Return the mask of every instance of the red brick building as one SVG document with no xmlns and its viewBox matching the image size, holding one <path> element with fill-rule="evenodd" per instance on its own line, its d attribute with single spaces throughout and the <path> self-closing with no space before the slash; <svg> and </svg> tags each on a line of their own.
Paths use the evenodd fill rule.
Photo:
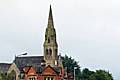
<svg viewBox="0 0 120 80">
<path fill-rule="evenodd" d="M 24 73 L 24 80 L 38 80 L 38 75 L 35 70 L 32 66 L 28 66 L 30 67 L 26 67 L 23 69 Z"/>
<path fill-rule="evenodd" d="M 45 67 L 44 68 L 44 69 L 40 71 L 42 72 L 37 73 L 35 69 L 36 68 L 31 67 L 33 66 L 25 67 L 24 70 L 24 74 L 25 72 L 24 79 L 25 80 L 61 80 L 61 78 L 62 78 L 60 74 L 62 73 L 59 72 L 59 68 L 55 67 L 57 68 L 54 67 L 54 68 L 49 65 Z"/>
</svg>

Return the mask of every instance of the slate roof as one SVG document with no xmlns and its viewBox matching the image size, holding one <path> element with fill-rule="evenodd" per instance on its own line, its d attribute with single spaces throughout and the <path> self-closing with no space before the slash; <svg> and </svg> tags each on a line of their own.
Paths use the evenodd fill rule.
<svg viewBox="0 0 120 80">
<path fill-rule="evenodd" d="M 41 63 L 45 63 L 44 58 L 43 56 L 26 56 L 24 57 L 15 57 L 15 60 L 13 61 L 16 65 L 22 74 L 23 72 L 24 74 L 23 68 L 28 67 L 26 66 L 30 66 L 34 67 L 37 73 L 41 73 L 44 69 L 45 67 L 46 66 L 41 64 Z M 3 72 L 7 72 L 9 68 L 11 65 L 12 64 L 4 63 L 0 63 L 0 71 Z M 58 73 L 59 73 L 59 68 L 55 67 L 53 67 L 54 70 Z"/>
<path fill-rule="evenodd" d="M 24 57 L 15 57 L 15 60 L 13 61 L 17 66 L 21 72 L 23 72 L 23 68 L 26 66 L 33 66 L 36 70 L 37 72 L 41 72 L 41 67 L 42 69 L 41 64 L 42 63 L 46 62 L 44 61 L 44 57 L 42 56 L 26 56 Z M 0 63 L 0 72 L 7 72 L 9 68 L 11 65 L 12 64 L 4 63 Z"/>
<path fill-rule="evenodd" d="M 0 72 L 2 72 L 6 73 L 8 70 L 11 64 L 7 63 L 0 63 Z"/>
<path fill-rule="evenodd" d="M 24 67 L 27 66 L 40 67 L 42 62 L 44 62 L 44 57 L 42 56 L 28 56 L 24 57 L 15 57 L 14 63 L 16 64 L 19 69 Z"/>
</svg>

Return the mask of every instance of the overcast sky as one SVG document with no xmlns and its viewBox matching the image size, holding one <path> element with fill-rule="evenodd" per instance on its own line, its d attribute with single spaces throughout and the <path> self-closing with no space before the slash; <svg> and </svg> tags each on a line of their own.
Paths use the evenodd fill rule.
<svg viewBox="0 0 120 80">
<path fill-rule="evenodd" d="M 51 2 L 52 5 L 54 21 L 54 25 L 56 29 L 57 33 L 57 39 L 59 46 L 59 52 L 63 55 L 67 54 L 67 55 L 71 56 L 76 60 L 77 60 L 82 68 L 86 67 L 92 69 L 92 70 L 99 69 L 103 69 L 109 71 L 113 74 L 115 80 L 120 80 L 120 47 L 120 1 L 118 0 L 53 0 L 0 0 L 0 62 L 12 62 L 14 58 L 14 56 L 28 51 L 28 55 L 43 55 L 43 46 L 45 29 L 47 26 L 47 22 L 49 10 L 49 6 Z"/>
</svg>

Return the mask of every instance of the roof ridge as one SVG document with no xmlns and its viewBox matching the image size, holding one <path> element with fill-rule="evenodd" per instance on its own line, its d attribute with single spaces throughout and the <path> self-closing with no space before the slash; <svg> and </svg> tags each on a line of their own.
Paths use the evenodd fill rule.
<svg viewBox="0 0 120 80">
<path fill-rule="evenodd" d="M 15 58 L 20 58 L 31 57 L 44 57 L 42 56 L 19 56 L 21 57 L 17 57 Z"/>
</svg>

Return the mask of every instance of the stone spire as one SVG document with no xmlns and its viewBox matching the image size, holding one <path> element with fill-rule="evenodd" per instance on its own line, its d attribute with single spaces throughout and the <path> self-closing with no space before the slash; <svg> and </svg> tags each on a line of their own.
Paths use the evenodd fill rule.
<svg viewBox="0 0 120 80">
<path fill-rule="evenodd" d="M 50 6 L 49 16 L 48 19 L 48 23 L 45 34 L 44 48 L 44 60 L 46 61 L 46 65 L 56 66 L 55 65 L 55 61 L 57 61 L 58 49 L 58 47 L 56 39 L 56 32 L 54 26 L 52 12 L 51 4 Z"/>
<path fill-rule="evenodd" d="M 53 18 L 51 4 L 50 6 L 49 14 L 48 21 L 48 27 L 54 27 L 54 25 Z"/>
</svg>

